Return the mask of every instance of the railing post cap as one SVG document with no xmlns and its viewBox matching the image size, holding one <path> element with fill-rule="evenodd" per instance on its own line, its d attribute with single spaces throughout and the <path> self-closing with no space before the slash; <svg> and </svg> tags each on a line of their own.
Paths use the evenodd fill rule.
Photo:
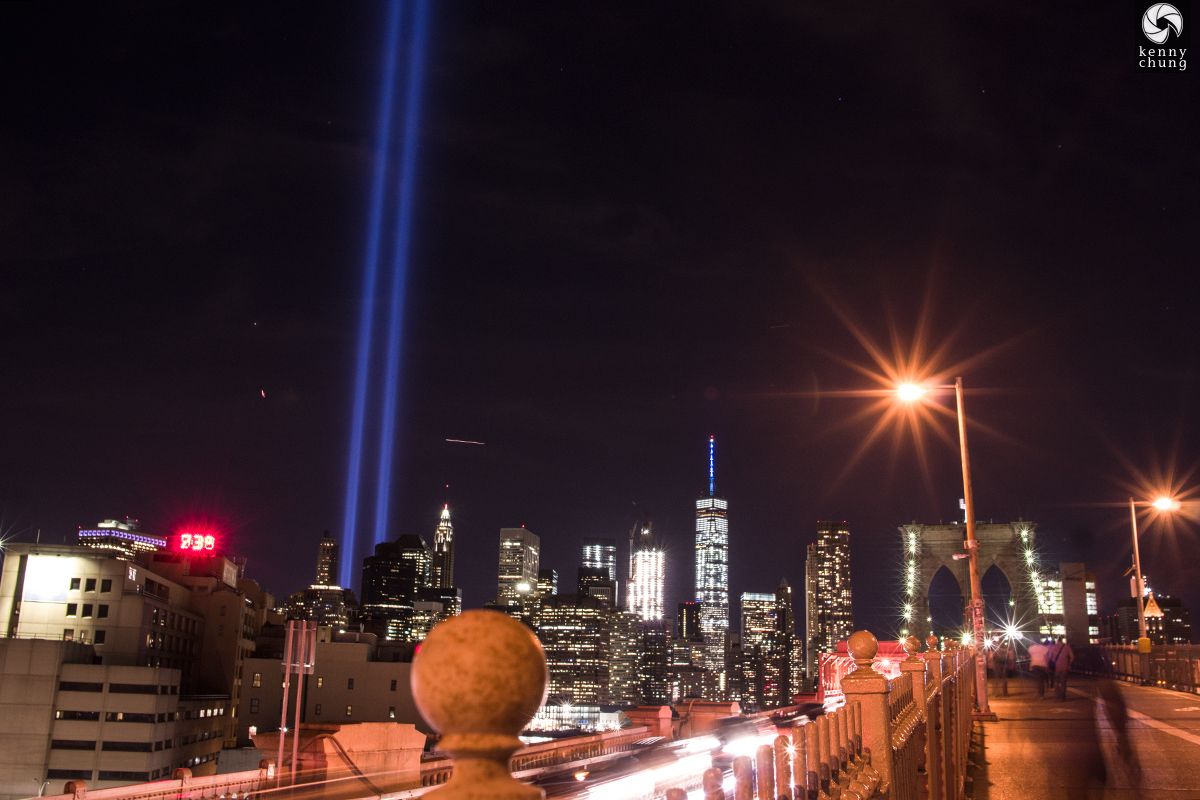
<svg viewBox="0 0 1200 800">
<path fill-rule="evenodd" d="M 923 661 L 918 654 L 920 647 L 920 641 L 914 636 L 910 636 L 900 641 L 903 650 L 908 654 L 907 662 L 914 662 Z"/>
<path fill-rule="evenodd" d="M 847 641 L 847 648 L 860 670 L 864 668 L 870 669 L 871 665 L 878 650 L 878 641 L 875 636 L 868 631 L 861 630 L 853 633 Z"/>
<path fill-rule="evenodd" d="M 413 661 L 411 676 L 413 696 L 418 709 L 431 726 L 446 737 L 465 736 L 512 737 L 514 748 L 520 744 L 516 737 L 534 716 L 544 699 L 548 678 L 544 653 L 538 640 L 528 628 L 506 614 L 488 610 L 470 610 L 436 625 L 424 641 Z M 447 741 L 443 739 L 443 749 L 452 750 Z"/>
<path fill-rule="evenodd" d="M 938 647 L 938 637 L 931 633 L 925 640 L 928 651 L 936 651 Z"/>
</svg>

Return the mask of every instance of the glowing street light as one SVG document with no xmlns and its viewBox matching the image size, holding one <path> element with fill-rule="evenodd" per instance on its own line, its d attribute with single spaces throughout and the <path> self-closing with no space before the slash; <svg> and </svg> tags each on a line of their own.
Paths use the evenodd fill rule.
<svg viewBox="0 0 1200 800">
<path fill-rule="evenodd" d="M 1132 534 L 1135 580 L 1139 630 L 1139 636 L 1138 647 L 1139 653 L 1150 654 L 1150 641 L 1147 635 L 1147 631 L 1144 610 L 1145 604 L 1144 600 L 1145 590 L 1139 552 L 1137 518 L 1134 498 L 1130 497 L 1129 503 L 1130 507 Z M 1149 503 L 1155 509 L 1167 513 L 1177 510 L 1182 506 L 1179 500 L 1166 496 L 1162 496 Z"/>
<path fill-rule="evenodd" d="M 906 402 L 911 402 L 917 400 L 923 395 L 927 393 L 927 390 L 917 385 L 907 383 L 900 385 L 897 389 L 897 393 L 900 399 Z"/>
</svg>

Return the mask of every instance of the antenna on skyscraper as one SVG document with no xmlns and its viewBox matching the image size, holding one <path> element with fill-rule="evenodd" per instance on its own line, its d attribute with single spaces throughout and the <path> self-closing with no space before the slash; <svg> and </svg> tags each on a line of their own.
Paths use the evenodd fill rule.
<svg viewBox="0 0 1200 800">
<path fill-rule="evenodd" d="M 715 437 L 710 434 L 709 462 L 710 496 L 715 496 L 714 451 L 714 447 Z"/>
</svg>

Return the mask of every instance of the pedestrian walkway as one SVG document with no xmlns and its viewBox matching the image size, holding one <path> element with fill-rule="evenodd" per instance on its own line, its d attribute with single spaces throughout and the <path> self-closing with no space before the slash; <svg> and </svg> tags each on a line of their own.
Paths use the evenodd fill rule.
<svg viewBox="0 0 1200 800">
<path fill-rule="evenodd" d="M 1049 691 L 1045 700 L 1038 701 L 1032 679 L 1009 681 L 1009 697 L 998 696 L 999 684 L 993 680 L 989 687 L 989 702 L 999 721 L 977 724 L 976 743 L 982 728 L 983 756 L 973 755 L 978 768 L 972 771 L 974 800 L 1031 800 L 1072 798 L 1200 800 L 1200 696 L 1073 676 L 1066 701 L 1057 701 Z M 1127 714 L 1123 737 L 1120 722 L 1122 700 Z"/>
</svg>

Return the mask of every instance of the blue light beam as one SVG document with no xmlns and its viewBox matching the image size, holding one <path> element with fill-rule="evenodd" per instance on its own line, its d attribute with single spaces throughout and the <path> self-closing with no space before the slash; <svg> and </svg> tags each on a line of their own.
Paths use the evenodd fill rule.
<svg viewBox="0 0 1200 800">
<path fill-rule="evenodd" d="M 387 172 L 388 146 L 391 135 L 392 109 L 400 34 L 401 0 L 392 0 L 387 19 L 382 82 L 376 140 L 373 181 L 371 190 L 366 253 L 364 261 L 363 307 L 359 330 L 346 499 L 343 524 L 339 580 L 341 586 L 350 587 L 353 579 L 353 567 L 357 560 L 355 550 L 363 440 L 375 298 L 382 231 L 382 221 Z"/>
<path fill-rule="evenodd" d="M 428 0 L 417 0 L 412 28 L 403 143 L 401 152 L 400 191 L 397 213 L 391 296 L 390 317 L 376 503 L 375 542 L 380 543 L 386 540 L 391 485 L 398 390 L 405 288 L 410 246 L 422 81 L 428 14 Z"/>
</svg>

